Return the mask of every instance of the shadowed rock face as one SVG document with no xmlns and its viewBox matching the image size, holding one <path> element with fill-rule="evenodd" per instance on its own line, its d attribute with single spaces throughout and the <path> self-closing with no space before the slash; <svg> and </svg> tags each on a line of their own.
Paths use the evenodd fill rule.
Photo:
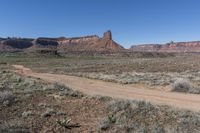
<svg viewBox="0 0 200 133">
<path fill-rule="evenodd" d="M 57 46 L 58 44 L 57 40 L 55 39 L 43 38 L 39 38 L 35 40 L 35 43 L 42 46 Z"/>
<path fill-rule="evenodd" d="M 28 50 L 40 50 L 43 49 L 41 50 L 48 49 L 52 49 L 56 50 L 58 45 L 58 43 L 56 39 L 52 38 L 36 38 L 38 39 L 34 39 L 32 42 L 33 45 L 31 46 L 33 47 L 29 47 Z"/>
<path fill-rule="evenodd" d="M 112 34 L 110 30 L 106 32 L 105 32 L 103 36 L 104 39 L 108 40 L 112 40 Z"/>
<path fill-rule="evenodd" d="M 97 52 L 106 51 L 115 52 L 119 51 L 124 50 L 124 48 L 112 40 L 112 35 L 111 31 L 108 31 L 104 33 L 103 38 L 101 38 L 96 35 L 82 37 L 68 38 L 63 37 L 61 38 L 47 38 L 27 39 L 5 39 L 1 38 L 0 41 L 0 49 L 26 49 L 30 50 L 47 49 L 55 49 L 62 52 Z"/>
<path fill-rule="evenodd" d="M 33 45 L 32 42 L 33 39 L 25 39 L 13 38 L 10 38 L 6 39 L 0 39 L 0 51 L 5 50 L 10 50 L 25 49 L 31 47 Z"/>
<path fill-rule="evenodd" d="M 160 44 L 152 44 L 136 45 L 131 47 L 130 50 L 134 51 L 151 52 L 200 52 L 200 41 L 195 41 L 191 42 L 175 42 L 175 43 L 173 42 L 162 45 Z"/>
</svg>

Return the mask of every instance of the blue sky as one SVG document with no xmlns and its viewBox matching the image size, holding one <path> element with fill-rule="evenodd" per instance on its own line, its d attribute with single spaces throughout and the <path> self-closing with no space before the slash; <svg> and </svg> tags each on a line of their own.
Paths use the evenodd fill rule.
<svg viewBox="0 0 200 133">
<path fill-rule="evenodd" d="M 107 30 L 112 30 L 114 40 L 127 48 L 133 44 L 156 43 L 165 43 L 171 41 L 189 41 L 200 40 L 200 0 L 0 0 L 0 37 L 6 37 L 10 36 L 21 37 L 61 37 L 59 36 L 72 37 L 95 34 L 102 36 L 103 32 Z"/>
</svg>

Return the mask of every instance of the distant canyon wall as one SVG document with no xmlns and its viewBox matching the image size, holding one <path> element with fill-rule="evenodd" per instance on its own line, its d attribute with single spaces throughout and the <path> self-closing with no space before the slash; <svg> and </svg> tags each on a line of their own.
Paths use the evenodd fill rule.
<svg viewBox="0 0 200 133">
<path fill-rule="evenodd" d="M 65 38 L 66 37 L 54 38 L 50 38 L 40 37 L 36 39 L 26 38 L 0 38 L 0 51 L 18 51 L 16 50 L 22 51 L 20 50 L 27 51 L 37 51 L 44 50 L 52 50 L 60 52 L 67 53 L 91 52 L 95 53 L 96 52 L 106 52 L 110 53 L 115 52 L 132 52 L 136 51 L 143 52 L 200 52 L 200 41 L 184 42 L 172 42 L 165 44 L 153 44 L 135 45 L 133 46 L 129 49 L 124 49 L 121 45 L 117 43 L 113 40 L 111 31 L 108 31 L 104 33 L 102 37 L 96 36 L 98 35 L 93 35 L 81 37 Z"/>
<path fill-rule="evenodd" d="M 84 51 L 89 52 L 108 51 L 117 52 L 125 49 L 119 44 L 112 40 L 112 35 L 111 31 L 106 31 L 108 32 L 105 32 L 102 38 L 101 38 L 96 35 L 87 36 L 83 37 L 65 38 L 66 37 L 54 38 L 47 38 L 41 37 L 36 39 L 32 39 L 12 38 L 0 38 L 0 48 L 1 52 L 3 50 L 33 50 L 46 49 L 55 50 L 65 52 L 75 52 Z"/>
<path fill-rule="evenodd" d="M 134 45 L 129 49 L 132 51 L 150 52 L 200 52 L 200 41 L 193 41 L 191 42 L 173 42 L 165 44 L 150 44 L 138 45 Z"/>
</svg>

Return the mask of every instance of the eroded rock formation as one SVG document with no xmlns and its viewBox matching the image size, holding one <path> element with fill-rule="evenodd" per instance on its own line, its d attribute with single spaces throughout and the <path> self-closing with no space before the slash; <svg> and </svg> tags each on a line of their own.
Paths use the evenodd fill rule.
<svg viewBox="0 0 200 133">
<path fill-rule="evenodd" d="M 139 45 L 135 45 L 130 48 L 130 50 L 134 51 L 151 52 L 200 52 L 200 41 L 195 41 L 191 42 L 172 42 L 165 44 L 161 45 L 163 44 L 149 44 Z"/>
<path fill-rule="evenodd" d="M 106 32 L 105 32 L 103 36 L 104 39 L 108 40 L 112 40 L 112 34 L 110 30 Z"/>
<path fill-rule="evenodd" d="M 103 51 L 112 52 L 117 52 L 123 50 L 124 50 L 124 48 L 112 40 L 112 35 L 111 31 L 106 31 L 108 32 L 105 32 L 102 38 L 101 38 L 96 35 L 82 37 L 68 38 L 63 37 L 59 38 L 47 38 L 27 39 L 18 39 L 14 38 L 12 39 L 8 38 L 6 39 L 0 38 L 0 48 L 1 50 L 6 49 L 10 50 L 13 49 L 30 50 L 34 50 L 43 49 L 41 50 L 48 49 L 52 49 L 63 52 L 99 52 Z"/>
<path fill-rule="evenodd" d="M 66 52 L 75 52 L 82 51 L 80 52 L 86 51 L 90 52 L 94 51 L 95 52 L 108 51 L 115 52 L 119 51 L 124 50 L 124 48 L 112 40 L 112 35 L 111 31 L 108 31 L 104 33 L 103 38 L 98 37 L 97 35 L 82 37 L 77 38 L 73 38 L 59 39 L 58 44 L 59 42 L 58 49 L 62 51 L 62 50 Z"/>
</svg>

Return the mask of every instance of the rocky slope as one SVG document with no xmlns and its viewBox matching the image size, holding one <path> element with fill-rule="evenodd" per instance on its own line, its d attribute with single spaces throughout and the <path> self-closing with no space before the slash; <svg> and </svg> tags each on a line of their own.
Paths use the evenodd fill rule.
<svg viewBox="0 0 200 133">
<path fill-rule="evenodd" d="M 163 44 L 150 44 L 138 45 L 134 45 L 129 49 L 133 51 L 151 52 L 200 52 L 200 41 L 194 41 L 192 42 L 172 42 L 165 44 L 161 45 Z"/>
<path fill-rule="evenodd" d="M 108 32 L 105 32 L 102 38 L 99 37 L 95 35 L 82 37 L 70 38 L 64 38 L 66 37 L 58 38 L 43 38 L 31 39 L 11 38 L 0 38 L 0 51 L 4 51 L 21 50 L 30 50 L 28 51 L 35 50 L 41 50 L 47 49 L 56 50 L 62 52 L 100 52 L 104 51 L 109 52 L 116 52 L 124 50 L 124 48 L 112 40 L 112 35 L 111 31 L 106 31 Z"/>
</svg>

